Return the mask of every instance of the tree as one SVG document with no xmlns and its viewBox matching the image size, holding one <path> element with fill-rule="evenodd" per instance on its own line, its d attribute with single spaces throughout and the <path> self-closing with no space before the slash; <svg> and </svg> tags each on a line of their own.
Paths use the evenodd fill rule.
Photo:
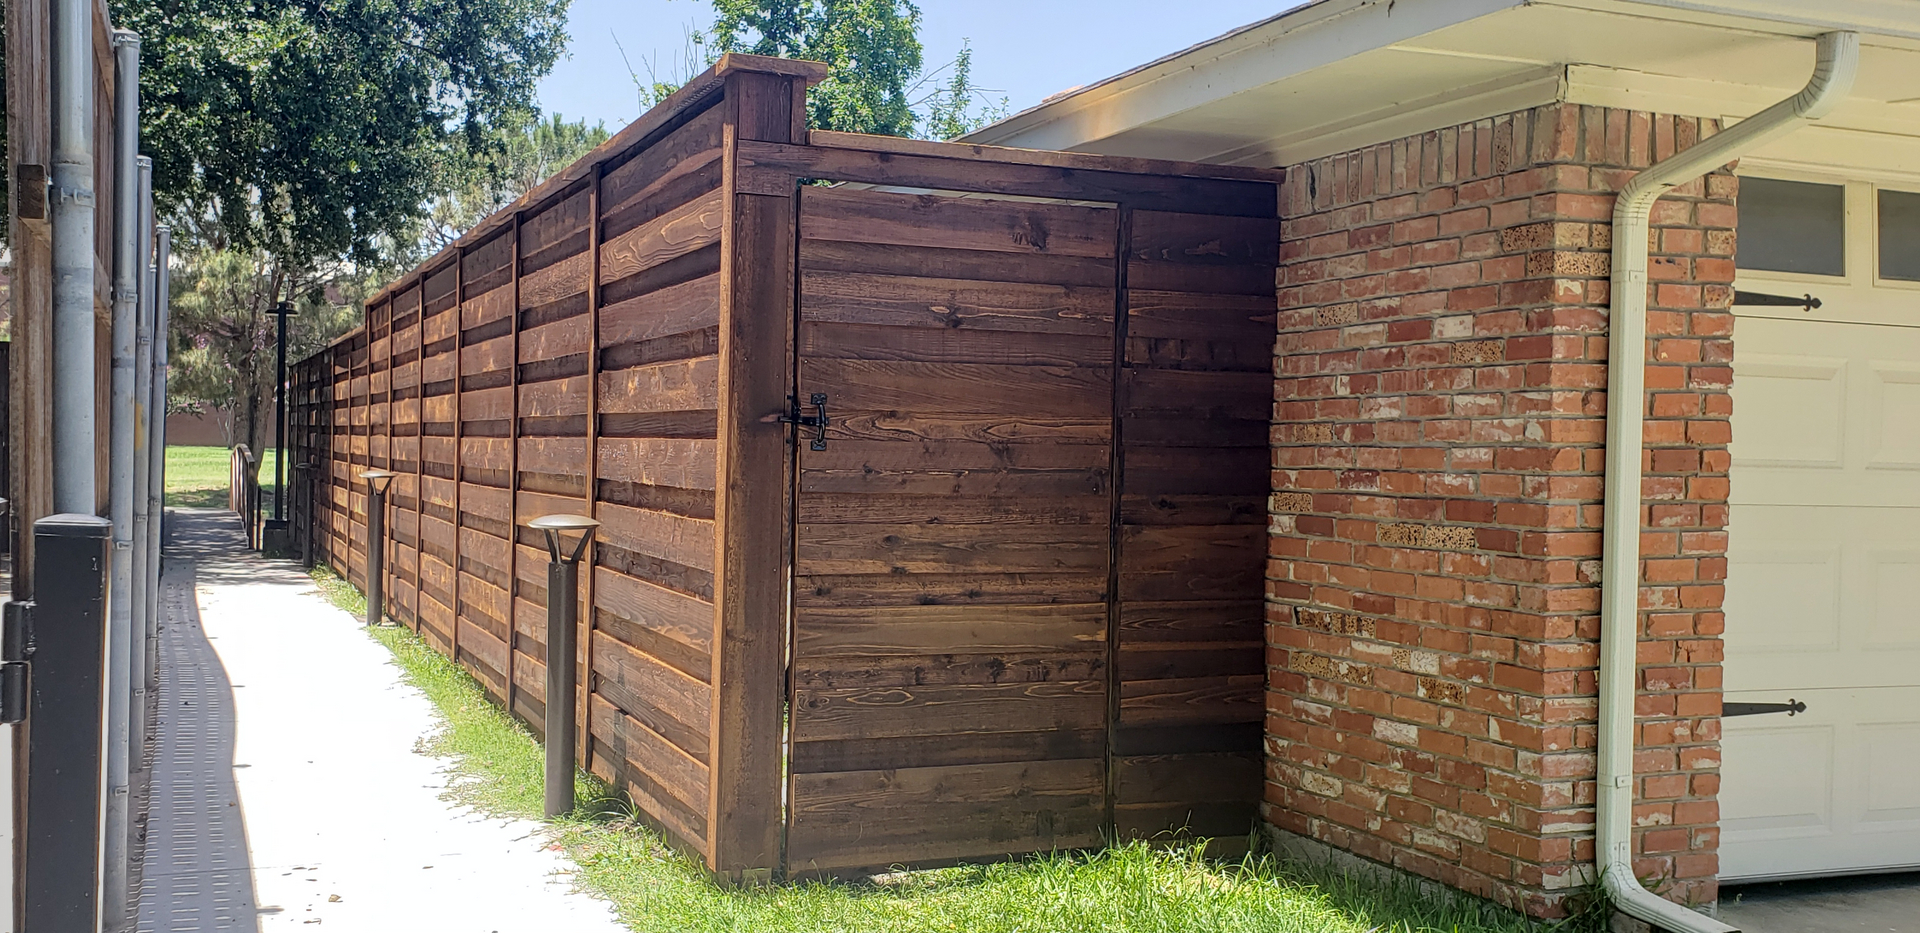
<svg viewBox="0 0 1920 933">
<path fill-rule="evenodd" d="M 175 269 L 170 307 L 171 356 L 169 381 L 170 411 L 185 407 L 222 412 L 230 418 L 230 440 L 247 444 L 256 453 L 265 448 L 271 424 L 277 329 L 271 310 L 282 295 L 294 294 L 296 315 L 288 321 L 288 361 L 305 358 L 359 323 L 359 300 L 375 280 L 343 270 L 331 281 L 291 279 L 285 266 L 261 249 L 204 249 L 191 254 Z"/>
<path fill-rule="evenodd" d="M 808 125 L 822 129 L 938 139 L 954 138 L 1007 115 L 1005 97 L 996 104 L 971 82 L 971 46 L 966 40 L 952 62 L 923 73 L 923 48 L 917 36 L 922 13 L 910 0 L 712 0 L 717 16 L 707 35 L 690 31 L 683 54 L 672 64 L 685 71 L 663 81 L 648 59 L 649 82 L 633 75 L 644 106 L 657 103 L 692 76 L 697 53 L 709 64 L 722 52 L 742 52 L 822 61 L 831 67 L 827 78 L 808 92 Z"/>
<path fill-rule="evenodd" d="M 910 0 L 714 0 L 717 18 L 711 29 L 716 50 L 806 59 L 827 63 L 833 70 L 808 93 L 809 124 L 817 128 L 898 136 L 912 135 L 917 119 L 908 96 L 908 87 L 922 69 L 922 47 L 917 36 L 921 13 Z"/>
<path fill-rule="evenodd" d="M 1005 117 L 1009 110 L 1007 98 L 1003 96 L 997 103 L 986 97 L 984 91 L 971 83 L 971 40 L 964 39 L 954 61 L 942 69 L 951 73 L 947 80 L 924 100 L 927 112 L 924 137 L 937 140 L 951 140 Z M 922 77 L 922 83 L 938 76 L 937 71 Z"/>
<path fill-rule="evenodd" d="M 155 191 L 160 215 L 186 214 L 215 250 L 264 250 L 285 268 L 301 269 L 332 258 L 374 261 L 383 240 L 400 241 L 417 225 L 427 199 L 452 158 L 490 146 L 493 127 L 525 123 L 533 111 L 534 82 L 550 69 L 565 44 L 563 0 L 111 0 L 113 22 L 142 34 L 143 149 L 155 159 Z"/>
<path fill-rule="evenodd" d="M 588 126 L 584 120 L 568 121 L 556 112 L 543 119 L 532 119 L 496 130 L 493 142 L 477 151 L 461 150 L 450 161 L 441 192 L 429 199 L 424 230 L 418 242 L 421 260 L 451 243 L 482 220 L 521 197 L 560 170 L 584 156 L 610 137 L 603 124 Z M 417 263 L 408 260 L 401 265 L 410 266 Z"/>
</svg>

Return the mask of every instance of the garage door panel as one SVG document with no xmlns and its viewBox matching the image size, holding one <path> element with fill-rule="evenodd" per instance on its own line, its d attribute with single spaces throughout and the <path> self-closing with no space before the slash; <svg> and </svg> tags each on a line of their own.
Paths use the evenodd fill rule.
<svg viewBox="0 0 1920 933">
<path fill-rule="evenodd" d="M 1722 721 L 1721 880 L 1738 881 L 1892 870 L 1920 865 L 1920 328 L 1743 316 L 1737 321 L 1724 672 L 1725 700 L 1730 703 L 1806 703 L 1805 712 L 1729 716 Z M 1839 317 L 1870 289 L 1830 288 L 1823 311 Z"/>
<path fill-rule="evenodd" d="M 1870 362 L 1867 382 L 1869 394 L 1870 468 L 1920 470 L 1920 365 L 1877 360 Z"/>
<path fill-rule="evenodd" d="M 1726 607 L 1730 619 L 1737 619 L 1743 630 L 1735 643 L 1743 654 L 1801 652 L 1811 649 L 1831 651 L 1840 647 L 1841 551 L 1838 545 L 1811 543 L 1796 547 L 1741 547 L 1737 555 L 1730 555 L 1729 590 Z"/>
<path fill-rule="evenodd" d="M 1749 414 L 1769 425 L 1769 430 L 1735 434 L 1731 447 L 1735 464 L 1742 466 L 1781 466 L 1839 468 L 1843 466 L 1847 362 L 1844 358 L 1756 354 L 1736 354 L 1735 370 L 1736 412 L 1743 418 Z"/>
<path fill-rule="evenodd" d="M 1784 720 L 1737 725 L 1731 720 L 1723 727 L 1722 754 L 1723 769 L 1774 774 L 1773 781 L 1741 783 L 1723 790 L 1720 798 L 1722 838 L 1734 841 L 1797 839 L 1830 836 L 1834 830 L 1832 814 L 1835 727 L 1831 723 Z"/>
<path fill-rule="evenodd" d="M 1859 815 L 1863 831 L 1910 832 L 1920 829 L 1920 716 L 1903 721 L 1866 723 L 1862 725 L 1865 787 L 1863 812 Z"/>
<path fill-rule="evenodd" d="M 1872 605 L 1867 617 L 1866 645 L 1873 648 L 1920 650 L 1920 549 L 1874 549 L 1869 555 L 1869 569 L 1872 576 L 1871 595 Z M 1920 786 L 1920 776 L 1916 776 L 1915 783 Z"/>
</svg>

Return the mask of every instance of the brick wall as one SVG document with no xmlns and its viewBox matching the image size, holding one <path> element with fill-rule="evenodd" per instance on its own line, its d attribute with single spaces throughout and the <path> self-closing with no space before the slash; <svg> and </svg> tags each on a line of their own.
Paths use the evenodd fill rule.
<svg viewBox="0 0 1920 933">
<path fill-rule="evenodd" d="M 1596 681 L 1611 194 L 1638 168 L 1715 131 L 1713 122 L 1556 104 L 1292 167 L 1284 197 L 1269 567 L 1268 820 L 1281 829 L 1548 916 L 1589 876 L 1593 855 Z M 1696 903 L 1716 897 L 1718 723 L 1731 373 L 1734 177 L 1721 172 L 1667 196 L 1654 213 L 1643 526 L 1636 870 L 1673 898 Z"/>
</svg>

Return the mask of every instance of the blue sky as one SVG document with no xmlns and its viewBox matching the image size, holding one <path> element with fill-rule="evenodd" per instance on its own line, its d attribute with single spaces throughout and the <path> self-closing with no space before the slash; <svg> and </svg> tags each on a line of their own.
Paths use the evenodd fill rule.
<svg viewBox="0 0 1920 933">
<path fill-rule="evenodd" d="M 1171 4 L 1160 0 L 918 0 L 924 17 L 921 35 L 929 68 L 949 62 L 965 37 L 972 39 L 975 84 L 1007 97 L 1015 113 L 1056 92 L 1098 80 L 1297 5 L 1296 0 L 1199 0 Z M 603 121 L 614 130 L 639 115 L 638 97 L 613 37 L 617 36 L 634 68 L 645 79 L 648 58 L 667 76 L 690 28 L 704 28 L 712 17 L 708 0 L 573 0 L 569 17 L 570 53 L 539 86 L 543 108 L 569 117 Z"/>
</svg>

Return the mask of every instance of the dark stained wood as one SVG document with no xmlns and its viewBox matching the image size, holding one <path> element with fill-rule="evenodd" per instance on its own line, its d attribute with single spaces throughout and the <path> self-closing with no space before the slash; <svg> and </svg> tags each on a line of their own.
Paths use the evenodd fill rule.
<svg viewBox="0 0 1920 933">
<path fill-rule="evenodd" d="M 785 426 L 765 420 L 783 410 L 790 387 L 794 301 L 792 264 L 795 214 L 792 198 L 737 194 L 730 185 L 725 190 L 727 242 L 722 244 L 718 439 L 716 445 L 716 634 L 712 681 L 718 689 L 713 715 L 714 791 L 709 802 L 719 872 L 732 879 L 742 872 L 781 868 L 783 672 L 787 635 L 781 623 L 787 603 L 786 543 L 777 532 L 788 524 L 790 478 Z M 736 172 L 738 139 L 784 138 L 792 125 L 789 83 L 761 74 L 734 74 L 727 79 L 730 130 L 728 168 Z"/>
<path fill-rule="evenodd" d="M 578 748 L 583 764 L 630 796 L 642 819 L 723 877 L 831 875 L 1084 846 L 1170 830 L 1240 836 L 1255 818 L 1264 676 L 1262 598 L 1277 229 L 1272 173 L 806 132 L 803 95 L 818 68 L 731 57 L 662 107 L 375 298 L 366 327 L 294 369 L 313 408 L 316 549 L 357 583 L 365 583 L 365 468 L 392 463 L 409 472 L 393 489 L 394 611 L 539 733 L 544 715 L 546 556 L 521 522 L 543 512 L 585 512 L 604 522 L 583 583 Z M 777 421 L 789 397 L 828 394 L 828 449 Z M 907 186 L 912 192 L 800 184 L 806 178 Z"/>
</svg>

